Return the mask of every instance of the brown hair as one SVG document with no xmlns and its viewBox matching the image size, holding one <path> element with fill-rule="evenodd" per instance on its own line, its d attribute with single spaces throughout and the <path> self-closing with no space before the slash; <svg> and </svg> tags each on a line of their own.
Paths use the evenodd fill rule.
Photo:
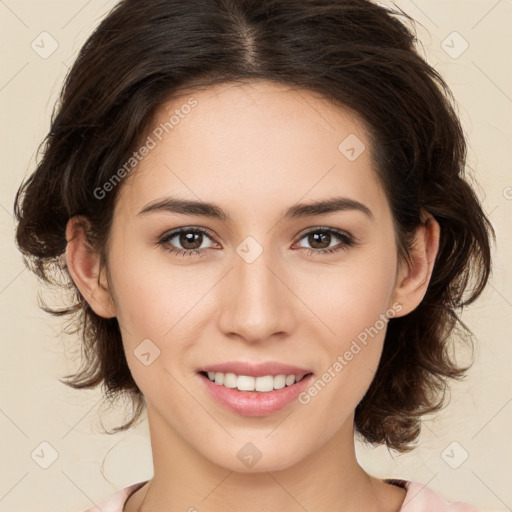
<svg viewBox="0 0 512 512">
<path fill-rule="evenodd" d="M 408 450 L 420 432 L 420 417 L 442 407 L 447 378 L 459 378 L 467 371 L 450 358 L 451 336 L 459 325 L 461 333 L 471 334 L 456 313 L 480 295 L 491 271 L 490 239 L 494 231 L 465 175 L 466 144 L 450 91 L 440 75 L 415 50 L 416 36 L 406 23 L 413 21 L 405 14 L 362 0 L 123 0 L 108 14 L 84 45 L 68 75 L 37 168 L 19 188 L 15 203 L 17 242 L 28 266 L 49 284 L 58 284 L 52 273 L 58 267 L 77 300 L 65 309 L 43 308 L 56 315 L 69 315 L 82 340 L 82 367 L 64 383 L 75 388 L 91 388 L 103 383 L 105 397 L 130 396 L 135 410 L 131 420 L 113 431 L 124 431 L 139 419 L 146 403 L 127 366 L 117 318 L 107 319 L 97 316 L 78 291 L 60 259 L 66 248 L 65 228 L 70 217 L 83 214 L 90 220 L 89 240 L 103 257 L 119 186 L 100 199 L 92 192 L 103 185 L 130 157 L 159 106 L 179 89 L 250 80 L 267 80 L 313 91 L 359 114 L 371 134 L 372 152 L 393 213 L 399 254 L 406 259 L 414 231 L 421 223 L 420 210 L 430 212 L 441 226 L 440 247 L 427 293 L 419 306 L 406 316 L 389 320 L 382 357 L 375 378 L 355 412 L 355 429 L 370 443 L 385 443 L 396 450 Z"/>
</svg>

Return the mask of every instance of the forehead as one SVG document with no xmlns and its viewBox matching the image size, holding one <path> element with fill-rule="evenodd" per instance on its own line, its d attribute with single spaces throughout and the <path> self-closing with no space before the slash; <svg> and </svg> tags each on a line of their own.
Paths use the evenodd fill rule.
<svg viewBox="0 0 512 512">
<path fill-rule="evenodd" d="M 121 201 L 132 213 L 137 212 L 149 201 L 175 194 L 182 198 L 212 200 L 235 212 L 238 208 L 255 212 L 260 208 L 288 206 L 301 200 L 316 199 L 341 194 L 364 203 L 377 203 L 384 198 L 372 159 L 370 142 L 363 122 L 353 113 L 312 92 L 266 81 L 254 81 L 249 83 L 227 83 L 184 93 L 163 104 L 156 113 L 145 136 L 149 137 L 151 149 L 133 171 Z"/>
</svg>

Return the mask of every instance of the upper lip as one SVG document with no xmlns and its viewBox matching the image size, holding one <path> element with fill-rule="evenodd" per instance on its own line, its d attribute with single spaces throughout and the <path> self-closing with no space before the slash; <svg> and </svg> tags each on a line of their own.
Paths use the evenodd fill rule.
<svg viewBox="0 0 512 512">
<path fill-rule="evenodd" d="M 296 366 L 272 361 L 255 364 L 242 361 L 230 361 L 218 364 L 204 366 L 198 369 L 198 371 L 211 372 L 233 373 L 237 375 L 243 375 L 255 377 L 270 375 L 274 376 L 281 375 L 305 375 L 312 372 L 310 370 Z"/>
</svg>

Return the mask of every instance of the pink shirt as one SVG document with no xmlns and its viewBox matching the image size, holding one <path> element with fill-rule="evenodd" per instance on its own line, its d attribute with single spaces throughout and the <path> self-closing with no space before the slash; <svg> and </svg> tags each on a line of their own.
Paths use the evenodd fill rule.
<svg viewBox="0 0 512 512">
<path fill-rule="evenodd" d="M 406 489 L 406 495 L 405 500 L 399 512 L 479 512 L 475 507 L 459 502 L 449 503 L 431 490 L 420 483 L 397 480 L 388 480 L 387 482 L 402 487 Z M 121 490 L 106 500 L 93 507 L 83 512 L 123 512 L 123 508 L 129 496 L 144 485 L 147 481 L 133 484 Z"/>
</svg>

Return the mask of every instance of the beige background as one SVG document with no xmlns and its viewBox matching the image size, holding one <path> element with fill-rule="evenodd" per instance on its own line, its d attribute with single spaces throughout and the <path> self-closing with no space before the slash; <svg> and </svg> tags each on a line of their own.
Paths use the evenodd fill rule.
<svg viewBox="0 0 512 512">
<path fill-rule="evenodd" d="M 101 391 L 72 391 L 56 380 L 74 369 L 70 358 L 78 340 L 61 334 L 59 321 L 37 309 L 37 279 L 24 267 L 13 241 L 12 203 L 20 180 L 34 168 L 36 148 L 48 130 L 51 112 L 64 76 L 86 37 L 115 2 L 76 0 L 42 1 L 0 0 L 0 32 L 2 40 L 2 65 L 0 78 L 1 146 L 0 228 L 1 232 L 0 293 L 2 351 L 0 417 L 2 471 L 0 477 L 0 512 L 80 511 L 128 485 L 152 477 L 151 455 L 146 421 L 132 432 L 113 436 L 99 434 L 101 419 L 106 427 L 116 425 L 122 409 L 100 414 Z M 452 0 L 448 1 L 400 0 L 396 4 L 423 24 L 418 29 L 428 61 L 445 76 L 458 101 L 460 113 L 469 141 L 469 164 L 480 184 L 479 194 L 497 232 L 494 275 L 483 297 L 462 315 L 480 342 L 475 364 L 466 382 L 453 386 L 450 404 L 437 419 L 425 421 L 420 447 L 407 455 L 392 456 L 384 449 L 357 448 L 363 465 L 377 476 L 406 478 L 422 482 L 451 500 L 463 500 L 486 509 L 512 510 L 512 445 L 511 441 L 512 393 L 510 328 L 512 313 L 512 273 L 509 265 L 512 254 L 512 232 L 509 221 L 512 214 L 512 182 L 511 161 L 512 67 L 509 60 L 512 48 L 512 0 Z M 46 470 L 40 465 L 50 462 L 53 449 L 59 456 Z"/>
</svg>

